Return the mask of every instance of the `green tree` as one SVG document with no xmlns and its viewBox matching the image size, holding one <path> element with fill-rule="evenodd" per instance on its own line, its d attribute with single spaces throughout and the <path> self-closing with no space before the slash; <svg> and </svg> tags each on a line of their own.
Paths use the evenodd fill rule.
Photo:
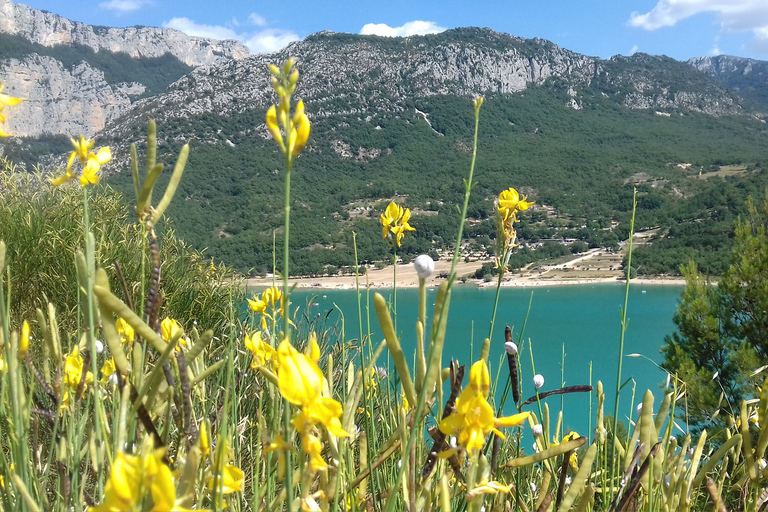
<svg viewBox="0 0 768 512">
<path fill-rule="evenodd" d="M 737 412 L 742 399 L 753 397 L 766 375 L 755 372 L 768 357 L 768 236 L 765 229 L 768 224 L 768 190 L 765 202 L 759 210 L 752 200 L 748 200 L 748 219 L 738 219 L 735 234 L 736 238 L 730 264 L 716 287 L 700 274 L 694 261 L 680 268 L 687 282 L 673 319 L 679 331 L 666 337 L 662 350 L 665 360 L 661 366 L 685 382 L 685 394 L 690 424 L 696 430 L 726 423 L 729 417 Z"/>
</svg>

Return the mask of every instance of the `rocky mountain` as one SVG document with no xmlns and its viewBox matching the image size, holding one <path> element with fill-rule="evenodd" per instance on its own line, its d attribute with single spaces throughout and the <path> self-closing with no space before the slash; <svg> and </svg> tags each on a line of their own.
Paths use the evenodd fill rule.
<svg viewBox="0 0 768 512">
<path fill-rule="evenodd" d="M 170 167 L 183 143 L 190 142 L 191 150 L 183 179 L 167 215 L 185 241 L 241 269 L 271 270 L 273 234 L 282 228 L 282 159 L 263 122 L 267 108 L 275 101 L 266 66 L 294 56 L 301 74 L 296 96 L 303 99 L 313 126 L 310 141 L 300 156 L 292 182 L 292 252 L 296 271 L 310 274 L 353 264 L 352 233 L 356 234 L 360 261 L 380 261 L 390 256 L 376 221 L 380 208 L 395 198 L 412 209 L 417 232 L 397 253 L 403 257 L 443 249 L 455 235 L 455 212 L 472 149 L 472 98 L 480 93 L 486 97 L 481 116 L 477 182 L 470 208 L 469 245 L 481 252 L 490 247 L 495 227 L 488 218 L 497 192 L 514 185 L 543 207 L 529 224 L 520 225 L 520 239 L 536 241 L 562 237 L 612 249 L 626 236 L 635 186 L 639 189 L 637 228 L 676 229 L 664 266 L 674 271 L 706 245 L 719 264 L 728 260 L 728 236 L 748 194 L 765 189 L 768 145 L 764 106 L 746 97 L 722 79 L 670 58 L 640 54 L 602 59 L 581 55 L 541 39 L 524 39 L 479 28 L 463 28 L 432 35 L 396 38 L 320 32 L 271 55 L 254 55 L 191 68 L 172 55 L 136 58 L 77 45 L 47 47 L 15 35 L 0 35 L 0 52 L 9 73 L 21 79 L 13 86 L 35 88 L 51 74 L 70 75 L 47 83 L 57 98 L 82 96 L 80 110 L 62 107 L 53 115 L 54 101 L 21 103 L 41 109 L 66 130 L 79 123 L 99 119 L 98 143 L 111 146 L 114 158 L 104 170 L 105 182 L 132 197 L 133 187 L 128 166 L 129 145 L 136 142 L 141 154 L 147 119 L 158 120 L 158 159 Z M 40 163 L 40 154 L 66 154 L 69 143 L 17 139 L 0 143 L 13 162 Z M 540 257 L 530 251 L 525 257 L 528 263 Z M 553 256 L 564 249 L 547 246 Z"/>
<path fill-rule="evenodd" d="M 736 90 L 744 97 L 765 109 L 768 109 L 768 62 L 726 55 L 720 55 L 712 57 L 691 58 L 688 62 L 691 66 L 726 85 Z"/>
<path fill-rule="evenodd" d="M 168 28 L 142 27 L 114 28 L 94 26 L 69 20 L 53 13 L 39 10 L 7 0 L 0 0 L 0 33 L 19 35 L 32 42 L 47 46 L 68 45 L 83 45 L 97 52 L 101 50 L 126 53 L 134 58 L 145 57 L 161 57 L 167 52 L 191 67 L 219 61 L 246 57 L 249 53 L 248 49 L 238 41 L 220 41 L 189 36 L 177 30 Z"/>
<path fill-rule="evenodd" d="M 584 91 L 599 89 L 605 97 L 631 109 L 696 112 L 714 115 L 735 115 L 754 111 L 734 90 L 674 59 L 641 54 L 604 60 L 575 53 L 542 39 L 525 39 L 485 29 L 467 28 L 446 31 L 440 34 L 405 38 L 387 38 L 323 32 L 312 35 L 273 55 L 260 55 L 199 68 L 170 86 L 167 92 L 137 103 L 130 116 L 135 117 L 143 112 L 161 118 L 191 117 L 211 113 L 223 116 L 255 108 L 265 108 L 272 100 L 272 92 L 264 71 L 267 64 L 295 55 L 303 77 L 299 94 L 313 104 L 313 116 L 341 115 L 380 116 L 406 110 L 409 99 L 439 95 L 470 97 L 479 94 L 502 94 L 515 93 L 551 80 L 565 85 L 569 92 L 568 106 L 581 109 Z M 118 123 L 110 131 L 120 130 Z"/>
<path fill-rule="evenodd" d="M 127 111 L 135 100 L 149 94 L 155 94 L 196 66 L 213 64 L 246 57 L 249 51 L 238 41 L 218 41 L 188 36 L 178 30 L 146 27 L 112 28 L 91 26 L 6 0 L 0 0 L 0 75 L 7 84 L 7 93 L 27 99 L 18 107 L 16 115 L 9 117 L 8 129 L 20 136 L 36 136 L 44 134 L 72 135 L 80 133 L 90 137 Z"/>
</svg>

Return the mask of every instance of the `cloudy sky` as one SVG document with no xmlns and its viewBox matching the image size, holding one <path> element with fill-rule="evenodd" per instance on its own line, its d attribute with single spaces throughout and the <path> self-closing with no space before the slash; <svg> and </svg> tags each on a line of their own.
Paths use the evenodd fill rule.
<svg viewBox="0 0 768 512">
<path fill-rule="evenodd" d="M 298 0 L 279 2 L 219 0 L 215 2 L 196 0 L 26 0 L 27 5 L 59 14 L 75 21 L 115 27 L 138 25 L 172 27 L 193 35 L 243 41 L 253 53 L 275 51 L 289 43 L 321 30 L 394 36 L 431 33 L 462 26 L 480 26 L 524 37 L 541 37 L 579 53 L 606 58 L 616 54 L 628 55 L 637 51 L 653 54 L 664 54 L 681 60 L 697 56 L 727 54 L 768 60 L 768 0 L 427 0 Z"/>
</svg>

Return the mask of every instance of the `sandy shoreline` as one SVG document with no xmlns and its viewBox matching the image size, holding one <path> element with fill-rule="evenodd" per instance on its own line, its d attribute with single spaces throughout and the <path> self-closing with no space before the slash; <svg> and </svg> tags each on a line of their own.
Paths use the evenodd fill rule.
<svg viewBox="0 0 768 512">
<path fill-rule="evenodd" d="M 615 270 L 608 277 L 604 271 L 593 277 L 584 276 L 582 272 L 571 278 L 561 273 L 557 276 L 552 270 L 525 274 L 509 274 L 502 283 L 502 287 L 532 287 L 601 284 L 624 284 L 623 273 Z M 350 290 L 356 287 L 355 276 L 339 276 L 305 277 L 291 278 L 290 283 L 300 289 L 341 290 Z M 391 288 L 393 281 L 393 267 L 389 266 L 382 269 L 367 269 L 367 277 L 362 268 L 359 280 L 360 288 L 364 289 L 367 283 L 370 288 Z M 418 277 L 412 264 L 397 264 L 397 288 L 418 288 Z M 632 284 L 638 286 L 670 285 L 681 286 L 685 285 L 685 280 L 681 278 L 671 278 L 656 277 L 632 279 Z M 427 286 L 432 287 L 439 285 L 448 275 L 452 262 L 448 260 L 438 260 L 436 264 L 435 272 L 426 281 Z M 492 259 L 461 262 L 457 265 L 457 274 L 459 278 L 471 275 L 485 263 L 493 263 Z M 275 280 L 271 277 L 246 279 L 246 286 L 250 289 L 259 289 L 271 286 Z M 469 278 L 465 284 L 482 288 L 495 287 L 497 282 L 495 278 L 489 282 L 477 279 Z M 456 284 L 463 284 L 459 280 Z"/>
</svg>

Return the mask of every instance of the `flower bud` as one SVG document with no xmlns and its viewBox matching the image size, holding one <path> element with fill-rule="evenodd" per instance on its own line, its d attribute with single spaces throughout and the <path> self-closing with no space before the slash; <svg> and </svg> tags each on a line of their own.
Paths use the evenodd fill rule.
<svg viewBox="0 0 768 512">
<path fill-rule="evenodd" d="M 479 111 L 479 110 L 482 105 L 484 100 L 483 96 L 477 96 L 474 101 L 474 108 L 476 112 Z"/>
<path fill-rule="evenodd" d="M 27 353 L 29 344 L 30 334 L 30 328 L 28 322 L 25 320 L 22 325 L 21 338 L 19 342 L 19 347 L 18 349 L 19 355 L 23 356 Z"/>
<path fill-rule="evenodd" d="M 299 78 L 299 74 L 298 70 L 295 70 L 290 74 L 289 79 L 289 83 L 292 87 L 293 86 L 297 83 Z"/>
<path fill-rule="evenodd" d="M 280 76 L 280 70 L 277 66 L 273 64 L 269 64 L 268 67 L 273 76 L 273 78 L 276 77 Z"/>
<path fill-rule="evenodd" d="M 97 354 L 102 354 L 104 351 L 104 345 L 102 341 L 97 339 L 95 342 L 96 350 Z"/>
<path fill-rule="evenodd" d="M 542 374 L 536 374 L 533 379 L 533 384 L 537 391 L 543 387 L 545 380 Z"/>
<path fill-rule="evenodd" d="M 425 279 L 431 275 L 434 271 L 435 267 L 435 262 L 429 255 L 423 254 L 417 257 L 414 261 L 413 264 L 419 278 L 421 279 Z"/>
<path fill-rule="evenodd" d="M 291 57 L 287 60 L 286 60 L 282 67 L 282 71 L 284 75 L 289 75 L 289 74 L 295 63 L 295 57 Z"/>
<path fill-rule="evenodd" d="M 511 341 L 506 341 L 505 344 L 504 349 L 505 347 L 505 352 L 510 355 L 514 355 L 518 353 L 518 348 L 516 344 L 515 343 Z"/>
</svg>

